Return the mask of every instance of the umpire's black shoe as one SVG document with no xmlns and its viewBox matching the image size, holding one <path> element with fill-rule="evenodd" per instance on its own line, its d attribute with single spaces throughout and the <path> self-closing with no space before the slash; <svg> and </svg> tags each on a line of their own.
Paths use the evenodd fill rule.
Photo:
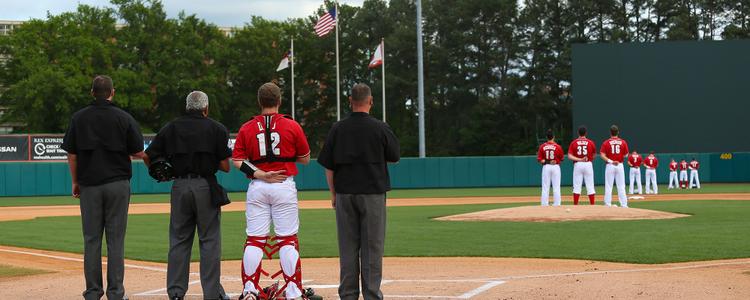
<svg viewBox="0 0 750 300">
<path fill-rule="evenodd" d="M 172 300 L 182 300 L 185 298 L 178 296 L 173 296 L 168 299 Z"/>
</svg>

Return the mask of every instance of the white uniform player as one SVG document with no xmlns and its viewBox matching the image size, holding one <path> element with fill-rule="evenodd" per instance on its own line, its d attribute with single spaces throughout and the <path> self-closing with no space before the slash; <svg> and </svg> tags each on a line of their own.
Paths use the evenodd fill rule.
<svg viewBox="0 0 750 300">
<path fill-rule="evenodd" d="M 632 153 L 628 157 L 628 164 L 630 168 L 629 174 L 630 180 L 629 194 L 634 194 L 634 183 L 637 183 L 637 194 L 642 194 L 641 171 L 640 167 L 643 161 L 642 157 L 636 151 L 632 151 Z"/>
<path fill-rule="evenodd" d="M 261 274 L 267 274 L 260 268 L 264 254 L 269 257 L 278 251 L 282 270 L 272 276 L 274 278 L 283 275 L 284 285 L 278 290 L 285 293 L 286 298 L 292 299 L 303 296 L 301 266 L 297 234 L 299 226 L 297 190 L 293 178 L 298 172 L 295 162 L 306 164 L 310 159 L 310 150 L 304 132 L 298 123 L 284 115 L 278 114 L 278 109 L 281 102 L 279 89 L 275 84 L 266 83 L 258 90 L 258 101 L 262 109 L 262 114 L 243 124 L 237 136 L 233 153 L 234 164 L 251 178 L 247 193 L 246 210 L 246 239 L 242 265 L 242 275 L 243 291 L 240 300 L 273 297 L 261 289 L 259 282 Z M 269 237 L 270 226 L 273 221 L 275 237 Z"/>
<path fill-rule="evenodd" d="M 605 171 L 605 190 L 604 201 L 606 206 L 611 206 L 612 190 L 614 182 L 617 186 L 619 202 L 622 207 L 628 207 L 627 197 L 625 189 L 624 169 L 623 162 L 629 151 L 627 142 L 619 137 L 619 129 L 616 125 L 612 125 L 610 129 L 611 137 L 602 144 L 600 152 L 601 158 L 607 163 Z"/>
<path fill-rule="evenodd" d="M 679 183 L 677 171 L 678 167 L 678 163 L 672 158 L 670 163 L 669 166 L 670 173 L 669 174 L 669 184 L 668 189 L 679 188 Z"/>
<path fill-rule="evenodd" d="M 699 189 L 700 189 L 700 183 L 698 174 L 699 164 L 699 163 L 694 157 L 689 164 L 688 167 L 690 170 L 690 181 L 689 188 L 691 188 L 695 187 Z"/>
<path fill-rule="evenodd" d="M 574 162 L 573 179 L 573 199 L 574 205 L 578 204 L 583 183 L 585 183 L 588 197 L 591 205 L 594 205 L 595 201 L 595 196 L 594 175 L 592 163 L 596 150 L 594 142 L 586 137 L 587 129 L 583 126 L 578 128 L 579 137 L 571 142 L 568 151 L 568 158 Z"/>
<path fill-rule="evenodd" d="M 679 164 L 680 174 L 679 172 L 680 186 L 682 189 L 686 189 L 688 186 L 688 174 L 687 172 L 688 168 L 688 164 L 683 158 Z"/>
<path fill-rule="evenodd" d="M 644 164 L 646 168 L 645 177 L 646 182 L 645 184 L 646 194 L 658 194 L 657 176 L 656 169 L 658 166 L 658 160 L 652 151 L 644 160 Z"/>
<path fill-rule="evenodd" d="M 553 206 L 561 206 L 561 196 L 560 185 L 561 179 L 560 164 L 564 158 L 564 154 L 561 146 L 554 142 L 554 135 L 551 130 L 548 130 L 547 135 L 548 141 L 543 144 L 539 147 L 537 159 L 543 165 L 542 172 L 542 185 L 541 206 L 549 206 L 549 187 L 552 186 L 554 201 Z"/>
</svg>

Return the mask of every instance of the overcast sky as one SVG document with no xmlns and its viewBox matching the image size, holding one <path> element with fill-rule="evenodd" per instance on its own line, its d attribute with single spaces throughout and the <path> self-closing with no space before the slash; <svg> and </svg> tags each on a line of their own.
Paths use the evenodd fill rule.
<svg viewBox="0 0 750 300">
<path fill-rule="evenodd" d="M 195 14 L 199 17 L 219 26 L 240 26 L 249 21 L 252 14 L 275 20 L 284 20 L 288 18 L 303 17 L 311 15 L 323 4 L 323 0 L 161 0 L 169 17 L 176 17 L 179 12 L 184 10 L 188 15 Z M 51 14 L 57 14 L 68 11 L 74 11 L 79 3 L 95 6 L 111 6 L 108 0 L 80 0 L 76 1 L 62 0 L 1 0 L 0 5 L 0 20 L 27 20 L 33 18 L 45 18 L 48 10 Z M 345 3 L 351 5 L 360 6 L 364 0 L 340 0 L 339 3 Z"/>
</svg>

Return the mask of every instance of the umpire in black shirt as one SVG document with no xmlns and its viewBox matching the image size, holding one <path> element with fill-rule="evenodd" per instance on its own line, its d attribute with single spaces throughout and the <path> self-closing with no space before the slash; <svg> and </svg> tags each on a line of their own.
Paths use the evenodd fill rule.
<svg viewBox="0 0 750 300">
<path fill-rule="evenodd" d="M 167 290 L 170 299 L 183 299 L 187 291 L 192 247 L 196 226 L 198 231 L 200 251 L 200 276 L 204 299 L 228 299 L 220 282 L 221 268 L 221 254 L 220 205 L 212 200 L 212 188 L 217 188 L 215 173 L 219 170 L 229 172 L 229 158 L 231 154 L 228 144 L 229 135 L 226 127 L 208 117 L 208 96 L 200 91 L 193 91 L 186 97 L 186 114 L 169 123 L 161 129 L 147 149 L 144 161 L 148 164 L 155 159 L 164 158 L 172 164 L 175 177 L 171 192 L 171 209 L 169 230 L 170 246 L 168 257 Z"/>
<path fill-rule="evenodd" d="M 143 157 L 143 139 L 137 123 L 129 114 L 115 106 L 112 102 L 114 91 L 112 79 L 107 76 L 97 76 L 93 81 L 91 93 L 95 100 L 89 105 L 74 114 L 65 135 L 62 147 L 67 152 L 72 180 L 72 193 L 74 198 L 80 198 L 80 204 L 84 242 L 84 271 L 87 289 L 82 294 L 85 299 L 100 299 L 104 294 L 102 279 L 101 254 L 102 233 L 106 231 L 107 251 L 107 299 L 124 299 L 125 295 L 123 283 L 124 275 L 124 240 L 127 223 L 127 216 L 130 197 L 130 179 L 132 175 L 130 156 Z"/>
<path fill-rule="evenodd" d="M 332 196 L 332 204 L 335 208 L 340 259 L 340 283 L 338 292 L 341 299 L 358 299 L 360 293 L 358 280 L 361 274 L 363 299 L 384 299 L 381 291 L 382 269 L 386 221 L 386 192 L 390 190 L 390 181 L 387 166 L 387 162 L 397 162 L 400 158 L 399 142 L 389 126 L 369 115 L 373 102 L 370 88 L 364 84 L 358 84 L 353 87 L 349 100 L 353 111 L 348 118 L 334 124 L 329 133 L 317 160 L 325 169 L 326 177 Z"/>
</svg>

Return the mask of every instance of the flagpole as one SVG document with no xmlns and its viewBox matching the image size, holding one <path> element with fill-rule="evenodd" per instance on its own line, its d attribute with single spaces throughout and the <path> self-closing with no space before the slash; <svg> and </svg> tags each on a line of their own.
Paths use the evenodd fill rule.
<svg viewBox="0 0 750 300">
<path fill-rule="evenodd" d="M 385 59 L 384 42 L 384 38 L 381 38 L 381 56 L 382 64 L 381 68 L 382 74 L 382 92 L 383 118 L 383 122 L 386 122 L 386 106 L 385 75 Z"/>
<path fill-rule="evenodd" d="M 291 95 L 292 119 L 296 120 L 295 115 L 295 97 L 294 76 L 294 60 L 295 56 L 294 47 L 294 41 L 292 36 L 291 41 L 290 59 L 291 69 Z"/>
<path fill-rule="evenodd" d="M 338 1 L 335 1 L 335 14 L 336 14 L 335 18 L 336 26 L 335 24 L 336 36 L 336 86 L 337 116 L 337 121 L 341 120 L 340 105 L 340 81 L 339 76 L 340 78 L 339 57 L 339 22 L 340 14 L 338 8 Z"/>
</svg>

